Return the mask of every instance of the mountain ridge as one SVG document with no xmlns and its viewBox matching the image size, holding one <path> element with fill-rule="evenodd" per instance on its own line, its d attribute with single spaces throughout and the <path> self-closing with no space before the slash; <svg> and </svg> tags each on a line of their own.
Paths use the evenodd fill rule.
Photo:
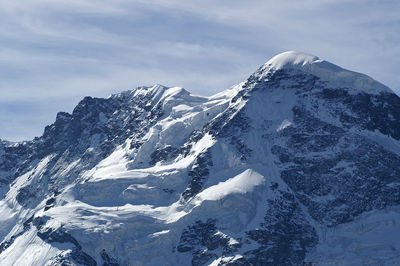
<svg viewBox="0 0 400 266">
<path fill-rule="evenodd" d="M 312 74 L 314 70 L 316 75 L 321 75 L 320 71 L 316 71 L 316 69 L 325 68 L 333 72 L 341 72 L 343 76 L 338 78 L 346 78 L 344 73 L 350 73 L 346 75 L 353 75 L 360 76 L 359 79 L 366 79 L 366 82 L 359 81 L 360 85 L 356 86 L 378 87 L 383 92 L 394 93 L 392 90 L 383 84 L 364 74 L 348 70 L 340 67 L 327 61 L 323 60 L 316 56 L 298 51 L 287 51 L 276 55 L 269 60 L 252 75 L 258 74 L 258 78 L 262 78 L 265 74 L 266 76 L 270 70 L 275 71 L 283 69 L 297 69 Z M 154 91 L 153 93 L 162 93 L 169 89 L 178 89 L 183 93 L 193 95 L 188 91 L 181 87 L 170 87 L 170 88 L 160 84 L 156 84 L 152 86 L 143 86 L 113 94 L 105 98 L 100 98 L 87 96 L 76 105 L 79 106 L 86 98 L 91 99 L 105 99 L 123 97 L 131 97 L 135 95 L 135 93 L 146 91 Z M 222 91 L 210 96 L 206 96 L 194 95 L 201 98 L 212 98 L 225 93 L 241 84 L 237 84 L 226 90 Z M 9 143 L 20 143 L 29 141 L 31 140 L 17 141 L 9 141 L 4 139 L 0 139 Z M 59 112 L 56 116 L 64 114 L 67 115 L 71 114 L 67 112 Z M 323 75 L 322 79 L 326 79 L 325 81 L 332 79 Z M 377 93 L 372 90 L 367 92 L 371 93 Z"/>
<path fill-rule="evenodd" d="M 367 78 L 368 82 L 357 82 L 360 74 L 320 75 L 320 69 L 308 66 L 326 62 L 315 57 L 295 52 L 288 52 L 271 59 L 244 82 L 216 95 L 208 97 L 193 96 L 182 88 L 161 86 L 143 87 L 111 96 L 105 99 L 85 97 L 70 114 L 59 112 L 55 123 L 45 128 L 44 135 L 28 142 L 0 146 L 0 210 L 3 215 L 0 227 L 0 262 L 5 264 L 20 263 L 30 264 L 113 265 L 299 265 L 317 261 L 323 263 L 346 261 L 360 265 L 371 260 L 383 263 L 396 263 L 400 243 L 393 236 L 398 228 L 394 222 L 400 215 L 396 208 L 400 203 L 400 98 L 381 84 Z M 369 247 L 377 241 L 381 244 L 372 254 Z M 346 232 L 346 228 L 352 228 L 359 233 Z M 363 230 L 363 220 L 371 230 Z M 346 79 L 355 75 L 355 83 Z M 346 71 L 335 67 L 334 73 Z"/>
</svg>

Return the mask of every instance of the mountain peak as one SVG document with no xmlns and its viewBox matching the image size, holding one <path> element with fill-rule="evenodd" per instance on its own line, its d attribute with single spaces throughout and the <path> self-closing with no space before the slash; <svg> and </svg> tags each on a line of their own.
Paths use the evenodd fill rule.
<svg viewBox="0 0 400 266">
<path fill-rule="evenodd" d="M 322 81 L 328 82 L 333 87 L 347 88 L 355 93 L 364 92 L 373 94 L 388 93 L 393 93 L 391 89 L 368 76 L 360 73 L 348 70 L 327 61 L 323 60 L 316 56 L 300 52 L 292 51 L 287 51 L 273 57 L 262 66 L 257 74 L 261 77 L 265 77 L 272 71 L 282 70 L 289 71 L 299 71 L 314 75 Z"/>
<path fill-rule="evenodd" d="M 194 96 L 180 87 L 151 86 L 141 87 L 105 98 L 85 97 L 71 113 L 58 113 L 56 122 L 46 128 L 43 135 L 29 142 L 11 143 L 0 140 L 0 265 L 205 265 L 306 265 L 318 261 L 324 264 L 334 261 L 358 265 L 375 260 L 379 265 L 398 264 L 399 225 L 392 221 L 400 220 L 400 111 L 400 98 L 394 94 L 368 94 L 368 87 L 379 92 L 382 85 L 367 76 L 346 70 L 313 56 L 296 52 L 286 52 L 273 58 L 246 81 L 211 97 Z"/>
<path fill-rule="evenodd" d="M 124 91 L 123 92 L 111 95 L 110 98 L 122 98 L 126 97 L 128 98 L 135 97 L 138 95 L 148 95 L 154 98 L 160 99 L 165 98 L 171 96 L 185 95 L 189 95 L 190 93 L 186 90 L 184 88 L 178 87 L 169 87 L 158 84 L 156 84 L 152 86 L 142 86 L 138 87 L 135 89 Z"/>
<path fill-rule="evenodd" d="M 294 51 L 288 51 L 279 54 L 270 59 L 265 65 L 271 67 L 275 69 L 290 68 L 298 68 L 303 67 L 306 65 L 312 64 L 316 62 L 320 62 L 323 60 L 321 60 L 317 57 L 312 55 L 300 52 Z"/>
</svg>

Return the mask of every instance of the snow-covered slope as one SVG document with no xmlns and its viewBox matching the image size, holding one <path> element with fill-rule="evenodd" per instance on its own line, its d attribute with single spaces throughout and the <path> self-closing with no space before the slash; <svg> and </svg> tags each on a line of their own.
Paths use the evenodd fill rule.
<svg viewBox="0 0 400 266">
<path fill-rule="evenodd" d="M 313 56 L 295 52 L 286 52 L 273 58 L 242 83 L 211 97 L 194 96 L 181 88 L 169 88 L 161 86 L 142 87 L 103 99 L 85 97 L 71 113 L 59 113 L 54 124 L 47 127 L 42 137 L 23 143 L 0 142 L 0 265 L 301 265 L 309 262 L 335 265 L 399 264 L 400 239 L 396 222 L 400 214 L 400 99 L 391 90 L 367 76 L 346 70 Z"/>
</svg>

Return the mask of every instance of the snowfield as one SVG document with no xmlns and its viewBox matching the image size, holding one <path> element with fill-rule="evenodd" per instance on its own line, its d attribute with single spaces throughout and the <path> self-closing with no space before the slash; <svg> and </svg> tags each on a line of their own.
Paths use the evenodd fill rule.
<svg viewBox="0 0 400 266">
<path fill-rule="evenodd" d="M 400 217 L 400 99 L 390 89 L 367 76 L 347 70 L 314 56 L 292 51 L 280 54 L 271 59 L 244 82 L 211 97 L 194 96 L 182 88 L 161 86 L 141 87 L 102 99 L 87 97 L 81 101 L 71 114 L 59 113 L 54 124 L 47 127 L 42 137 L 23 143 L 0 142 L 0 265 L 303 265 L 310 262 L 316 265 L 395 265 L 400 263 L 400 238 L 398 221 Z"/>
</svg>

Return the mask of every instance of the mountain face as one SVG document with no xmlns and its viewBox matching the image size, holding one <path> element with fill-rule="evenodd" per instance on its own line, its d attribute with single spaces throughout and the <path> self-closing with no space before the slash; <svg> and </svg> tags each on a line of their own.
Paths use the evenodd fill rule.
<svg viewBox="0 0 400 266">
<path fill-rule="evenodd" d="M 303 265 L 307 263 L 341 265 L 390 265 L 400 263 L 400 131 L 400 98 L 388 88 L 367 76 L 346 70 L 313 56 L 295 52 L 286 52 L 271 59 L 244 82 L 212 97 L 193 96 L 182 88 L 169 88 L 161 86 L 142 87 L 103 99 L 85 97 L 71 113 L 59 113 L 54 124 L 45 128 L 43 135 L 31 141 L 15 143 L 0 140 L 0 265 Z"/>
</svg>

